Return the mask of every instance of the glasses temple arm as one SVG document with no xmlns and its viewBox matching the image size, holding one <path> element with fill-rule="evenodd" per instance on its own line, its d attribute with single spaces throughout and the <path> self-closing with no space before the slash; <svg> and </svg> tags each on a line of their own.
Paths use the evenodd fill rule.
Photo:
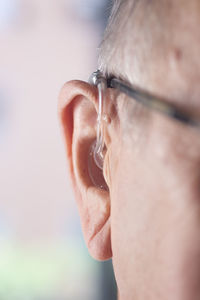
<svg viewBox="0 0 200 300">
<path fill-rule="evenodd" d="M 108 87 L 116 89 L 130 97 L 134 99 L 139 103 L 151 109 L 169 117 L 180 122 L 190 126 L 199 127 L 200 129 L 200 121 L 192 118 L 187 114 L 178 109 L 174 106 L 165 102 L 162 100 L 138 89 L 133 88 L 126 84 L 122 81 L 118 79 L 114 78 L 110 78 L 112 79 L 108 79 L 107 83 Z"/>
</svg>

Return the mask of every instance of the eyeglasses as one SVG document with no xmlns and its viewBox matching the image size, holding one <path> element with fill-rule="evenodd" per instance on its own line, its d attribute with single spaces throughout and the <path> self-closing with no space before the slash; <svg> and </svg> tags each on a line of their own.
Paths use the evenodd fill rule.
<svg viewBox="0 0 200 300">
<path fill-rule="evenodd" d="M 144 91 L 130 85 L 122 80 L 118 79 L 114 77 L 106 78 L 103 77 L 101 72 L 99 71 L 94 72 L 90 78 L 90 82 L 97 86 L 100 82 L 104 81 L 108 88 L 112 88 L 116 89 L 125 94 L 139 103 L 151 110 L 156 111 L 172 119 L 182 123 L 186 125 L 194 127 L 200 129 L 200 120 L 195 119 L 188 114 L 179 109 L 173 105 L 166 102 L 162 99 L 152 95 Z"/>
</svg>

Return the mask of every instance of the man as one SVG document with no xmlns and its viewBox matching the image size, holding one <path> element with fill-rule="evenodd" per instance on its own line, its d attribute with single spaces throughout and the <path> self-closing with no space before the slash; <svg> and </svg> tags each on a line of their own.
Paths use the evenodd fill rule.
<svg viewBox="0 0 200 300">
<path fill-rule="evenodd" d="M 112 258 L 120 296 L 120 300 L 168 299 L 173 300 L 200 300 L 200 135 L 198 129 L 192 128 L 199 125 L 197 120 L 200 113 L 200 62 L 199 58 L 200 48 L 200 2 L 196 0 L 142 0 L 134 1 L 122 0 L 114 3 L 112 14 L 101 47 L 99 67 L 106 79 L 113 76 L 144 92 L 144 97 L 151 93 L 158 100 L 152 109 L 140 103 L 118 89 L 108 87 L 106 92 L 105 111 L 107 121 L 104 125 L 104 135 L 106 151 L 103 166 L 103 173 L 96 174 L 105 178 L 108 188 L 100 188 L 92 182 L 88 170 L 88 154 L 92 143 L 96 137 L 96 120 L 98 108 L 98 95 L 96 87 L 85 82 L 73 81 L 66 84 L 61 91 L 59 106 L 62 125 L 66 142 L 71 175 L 81 218 L 83 231 L 88 248 L 93 257 L 100 260 Z M 173 108 L 171 117 L 167 116 L 161 102 Z"/>
</svg>

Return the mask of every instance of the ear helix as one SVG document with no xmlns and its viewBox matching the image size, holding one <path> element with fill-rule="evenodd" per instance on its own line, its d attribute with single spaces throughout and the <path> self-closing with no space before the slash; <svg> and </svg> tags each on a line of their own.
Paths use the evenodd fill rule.
<svg viewBox="0 0 200 300">
<path fill-rule="evenodd" d="M 88 162 L 88 170 L 90 178 L 93 184 L 99 188 L 108 190 L 108 188 L 103 176 L 103 167 L 105 147 L 104 138 L 104 131 L 105 117 L 104 113 L 105 99 L 106 90 L 107 86 L 105 78 L 102 75 L 100 71 L 95 71 L 91 76 L 89 80 L 90 83 L 97 86 L 98 92 L 98 106 L 97 129 L 97 138 L 92 144 L 89 151 Z"/>
</svg>

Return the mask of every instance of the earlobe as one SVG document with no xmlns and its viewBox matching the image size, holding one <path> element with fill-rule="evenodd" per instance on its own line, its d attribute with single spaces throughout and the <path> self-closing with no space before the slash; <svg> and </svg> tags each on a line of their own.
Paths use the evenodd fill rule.
<svg viewBox="0 0 200 300">
<path fill-rule="evenodd" d="M 73 81 L 66 84 L 62 90 L 59 99 L 59 112 L 67 150 L 67 154 L 70 170 L 72 180 L 80 213 L 84 236 L 89 250 L 92 256 L 96 259 L 101 260 L 108 259 L 112 256 L 110 232 L 110 199 L 109 190 L 104 187 L 106 186 L 97 187 L 91 179 L 90 172 L 94 172 L 98 183 L 104 181 L 102 170 L 88 167 L 91 162 L 90 151 L 91 153 L 91 147 L 95 140 L 96 136 L 96 125 L 98 101 L 97 92 L 95 87 L 83 82 L 77 81 Z"/>
</svg>

